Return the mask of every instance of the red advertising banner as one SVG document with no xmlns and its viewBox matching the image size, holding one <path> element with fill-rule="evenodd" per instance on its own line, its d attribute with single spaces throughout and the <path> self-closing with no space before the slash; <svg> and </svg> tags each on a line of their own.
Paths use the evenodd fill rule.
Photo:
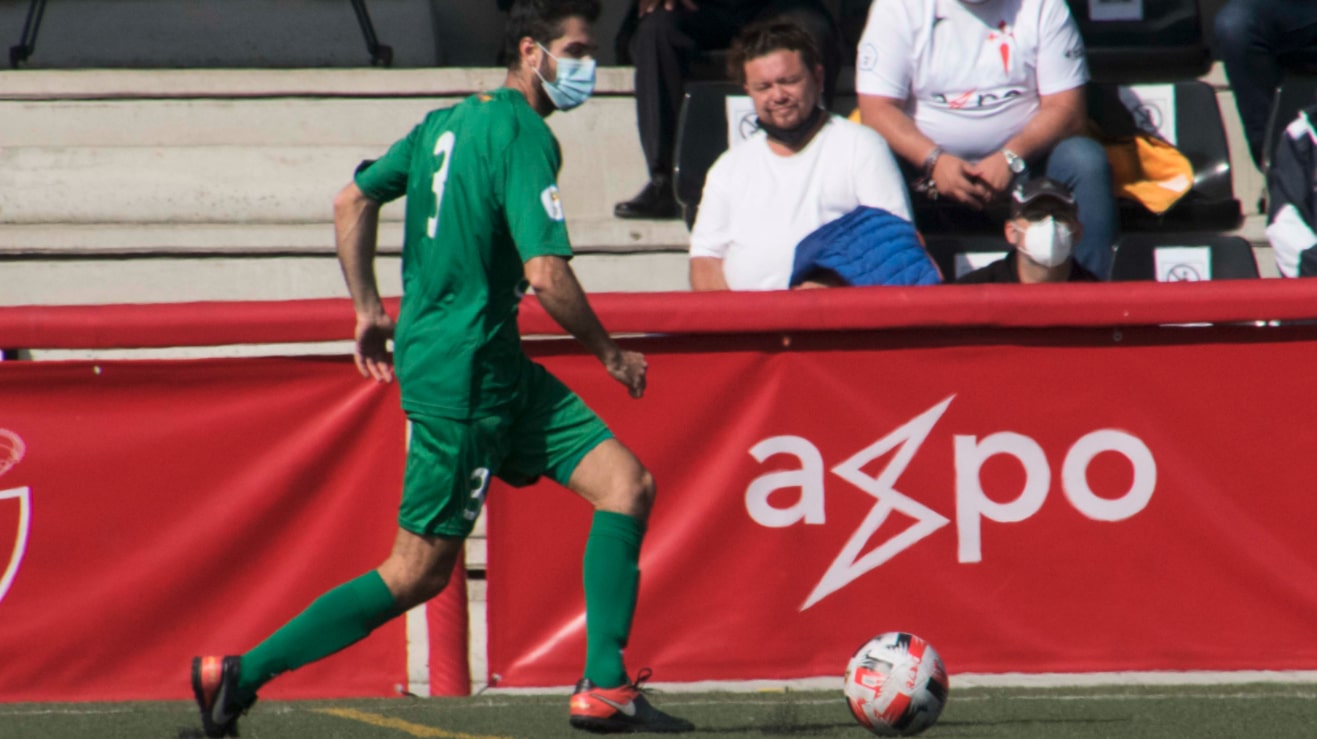
<svg viewBox="0 0 1317 739">
<path fill-rule="evenodd" d="M 379 565 L 392 545 L 401 486 L 405 429 L 394 386 L 378 386 L 360 379 L 349 359 L 273 359 L 0 363 L 0 701 L 190 699 L 189 670 L 192 655 L 243 653 L 327 589 Z M 346 651 L 274 681 L 262 695 L 281 698 L 389 695 L 426 675 L 409 674 L 408 650 L 417 640 L 400 618 Z M 428 656 L 435 694 L 469 694 L 465 581 L 459 577 L 429 608 Z"/>
<path fill-rule="evenodd" d="M 879 631 L 910 630 L 934 643 L 952 673 L 1317 669 L 1317 549 L 1311 545 L 1317 473 L 1317 403 L 1302 388 L 1317 357 L 1317 328 L 1249 326 L 939 330 L 653 338 L 634 342 L 650 362 L 647 397 L 632 401 L 593 360 L 550 343 L 539 346 L 542 361 L 589 402 L 654 472 L 660 492 L 642 554 L 639 606 L 627 659 L 632 670 L 649 665 L 659 681 L 782 679 L 841 674 L 852 651 Z M 581 675 L 585 633 L 579 569 L 591 515 L 574 497 L 547 484 L 523 490 L 495 489 L 488 500 L 490 680 L 507 687 L 569 684 Z"/>
<path fill-rule="evenodd" d="M 1243 280 L 1214 283 L 875 288 L 763 294 L 602 295 L 591 298 L 603 322 L 649 356 L 649 392 L 634 401 L 570 340 L 528 341 L 529 350 L 592 404 L 655 474 L 660 493 L 642 555 L 641 599 L 627 661 L 664 681 L 778 679 L 839 674 L 854 647 L 882 630 L 913 630 L 934 644 L 953 673 L 1317 669 L 1317 551 L 1308 546 L 1317 437 L 1303 373 L 1317 362 L 1317 324 L 1265 325 L 1317 318 L 1317 281 Z M 347 359 L 245 359 L 241 360 L 0 363 L 0 700 L 186 698 L 186 662 L 193 653 L 243 651 L 328 587 L 377 564 L 389 546 L 402 469 L 403 429 L 395 391 L 360 381 Z M 585 645 L 580 569 L 591 513 L 576 497 L 548 483 L 527 489 L 496 488 L 488 502 L 490 682 L 505 686 L 569 685 L 580 676 Z M 352 330 L 350 303 L 336 300 L 282 303 L 0 308 L 0 348 L 164 346 L 345 339 Z M 417 677 L 416 646 L 401 619 L 352 649 L 271 685 L 270 697 L 385 694 Z M 464 605 L 447 601 L 428 610 L 431 674 L 465 676 L 465 621 Z M 560 334 L 533 298 L 522 306 L 526 334 Z"/>
</svg>

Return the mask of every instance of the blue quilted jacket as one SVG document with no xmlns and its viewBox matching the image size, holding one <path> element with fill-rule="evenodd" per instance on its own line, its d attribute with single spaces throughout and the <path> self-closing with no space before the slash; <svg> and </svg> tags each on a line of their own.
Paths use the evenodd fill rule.
<svg viewBox="0 0 1317 739">
<path fill-rule="evenodd" d="M 904 219 L 879 208 L 861 206 L 846 215 L 820 227 L 803 239 L 796 247 L 791 286 L 799 285 L 815 271 L 825 270 L 835 273 L 850 286 L 902 286 L 940 284 L 943 276 L 923 246 L 913 225 Z"/>
</svg>

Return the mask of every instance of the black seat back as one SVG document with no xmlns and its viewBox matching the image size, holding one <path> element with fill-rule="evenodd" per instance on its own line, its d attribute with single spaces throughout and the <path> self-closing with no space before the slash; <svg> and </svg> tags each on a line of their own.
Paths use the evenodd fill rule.
<svg viewBox="0 0 1317 739">
<path fill-rule="evenodd" d="M 1317 74 L 1295 74 L 1287 74 L 1279 88 L 1272 107 L 1263 150 L 1261 169 L 1266 173 L 1270 168 L 1271 162 L 1284 131 L 1297 117 L 1300 110 L 1317 102 Z"/>
<path fill-rule="evenodd" d="M 1112 281 L 1152 280 L 1161 281 L 1190 281 L 1257 278 L 1259 273 L 1252 245 L 1241 237 L 1212 233 L 1162 233 L 1158 234 L 1132 234 L 1122 237 L 1117 246 L 1112 268 Z M 1183 249 L 1187 251 L 1169 251 L 1173 249 Z M 1205 260 L 1201 250 L 1207 251 Z"/>
<path fill-rule="evenodd" d="M 1127 136 L 1140 129 L 1165 135 L 1189 161 L 1194 171 L 1194 182 L 1190 191 L 1164 214 L 1155 215 L 1137 203 L 1123 199 L 1119 202 L 1122 231 L 1166 230 L 1182 231 L 1203 230 L 1230 230 L 1238 227 L 1242 220 L 1241 206 L 1234 194 L 1228 142 L 1215 90 L 1207 83 L 1196 80 L 1184 80 L 1170 84 L 1174 99 L 1165 111 L 1157 100 L 1144 104 L 1122 102 L 1120 85 L 1091 84 L 1088 95 L 1089 115 L 1109 136 Z M 1133 86 L 1133 92 L 1153 89 Z M 1173 116 L 1174 126 L 1167 120 Z"/>
<path fill-rule="evenodd" d="M 999 228 L 996 235 L 931 235 L 924 238 L 926 249 L 942 273 L 944 282 L 951 283 L 964 274 L 984 266 L 1005 256 L 1010 247 Z"/>
<path fill-rule="evenodd" d="M 1167 82 L 1200 77 L 1209 71 L 1211 63 L 1210 52 L 1202 31 L 1202 20 L 1198 0 L 1144 0 L 1140 3 L 1105 0 L 1066 0 L 1085 42 L 1091 75 L 1094 81 L 1104 83 Z"/>
</svg>

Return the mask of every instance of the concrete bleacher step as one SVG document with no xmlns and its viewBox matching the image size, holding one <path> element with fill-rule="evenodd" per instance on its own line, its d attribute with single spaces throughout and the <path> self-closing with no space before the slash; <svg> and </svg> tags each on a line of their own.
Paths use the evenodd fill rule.
<svg viewBox="0 0 1317 739">
<path fill-rule="evenodd" d="M 235 77 L 227 98 L 217 85 L 202 86 L 205 97 L 131 97 L 133 90 L 50 93 L 115 95 L 112 100 L 30 99 L 6 86 L 17 73 L 3 73 L 6 94 L 0 97 L 1 182 L 6 193 L 0 223 L 162 223 L 195 222 L 267 223 L 319 221 L 326 218 L 333 193 L 349 180 L 358 161 L 379 156 L 432 109 L 454 103 L 470 92 L 499 84 L 501 76 L 442 70 L 436 76 L 456 76 L 459 83 L 485 82 L 490 84 L 440 96 L 424 95 L 412 88 L 383 85 L 375 98 L 324 97 L 318 86 L 305 93 L 286 92 L 279 98 L 246 97 L 255 83 L 242 84 L 250 74 L 273 90 L 290 88 L 300 74 L 277 86 L 278 71 L 266 70 Z M 567 154 L 559 181 L 566 210 L 573 218 L 595 220 L 611 217 L 612 203 L 630 197 L 644 181 L 644 165 L 636 137 L 634 106 L 630 98 L 602 96 L 581 113 L 548 118 Z M 382 214 L 385 220 L 401 219 L 400 204 L 393 204 Z"/>
<path fill-rule="evenodd" d="M 222 254 L 264 256 L 293 254 L 308 255 L 333 255 L 335 238 L 329 217 L 317 221 L 293 222 L 190 222 L 182 220 L 131 223 L 93 221 L 62 223 L 0 224 L 0 256 L 84 256 L 93 258 L 113 256 L 189 256 Z M 637 252 L 686 252 L 690 234 L 679 221 L 625 220 L 610 218 L 568 218 L 568 228 L 577 254 L 625 254 Z M 396 254 L 401 252 L 403 228 L 401 221 L 389 219 L 380 223 L 378 248 L 380 254 Z"/>
<path fill-rule="evenodd" d="M 343 290 L 333 258 L 332 199 L 362 159 L 377 157 L 433 109 L 503 83 L 503 69 L 414 70 L 112 70 L 0 72 L 0 261 L 0 304 L 117 302 L 189 299 L 270 299 L 342 295 Z M 623 221 L 612 218 L 612 203 L 632 197 L 646 179 L 636 134 L 630 69 L 601 69 L 598 96 L 583 111 L 548 119 L 565 151 L 560 186 L 584 284 L 591 290 L 677 290 L 686 288 L 687 231 L 680 221 Z M 401 251 L 403 208 L 400 200 L 382 209 L 379 247 L 383 256 Z M 396 268 L 381 267 L 381 283 L 396 282 Z M 199 283 L 199 273 L 215 277 Z"/>
</svg>

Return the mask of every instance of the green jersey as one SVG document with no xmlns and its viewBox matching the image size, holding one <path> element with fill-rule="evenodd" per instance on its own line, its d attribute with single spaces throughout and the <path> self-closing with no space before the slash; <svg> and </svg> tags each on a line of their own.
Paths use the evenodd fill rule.
<svg viewBox="0 0 1317 739">
<path fill-rule="evenodd" d="M 354 181 L 366 196 L 383 204 L 406 194 L 403 258 L 403 298 L 395 336 L 395 360 L 405 412 L 454 418 L 480 416 L 509 405 L 528 360 L 522 351 L 516 320 L 519 301 L 526 291 L 523 263 L 536 256 L 553 255 L 570 258 L 571 250 L 556 182 L 561 162 L 560 146 L 546 124 L 518 91 L 504 88 L 473 96 L 454 106 L 434 111 L 379 159 L 360 167 Z"/>
</svg>

